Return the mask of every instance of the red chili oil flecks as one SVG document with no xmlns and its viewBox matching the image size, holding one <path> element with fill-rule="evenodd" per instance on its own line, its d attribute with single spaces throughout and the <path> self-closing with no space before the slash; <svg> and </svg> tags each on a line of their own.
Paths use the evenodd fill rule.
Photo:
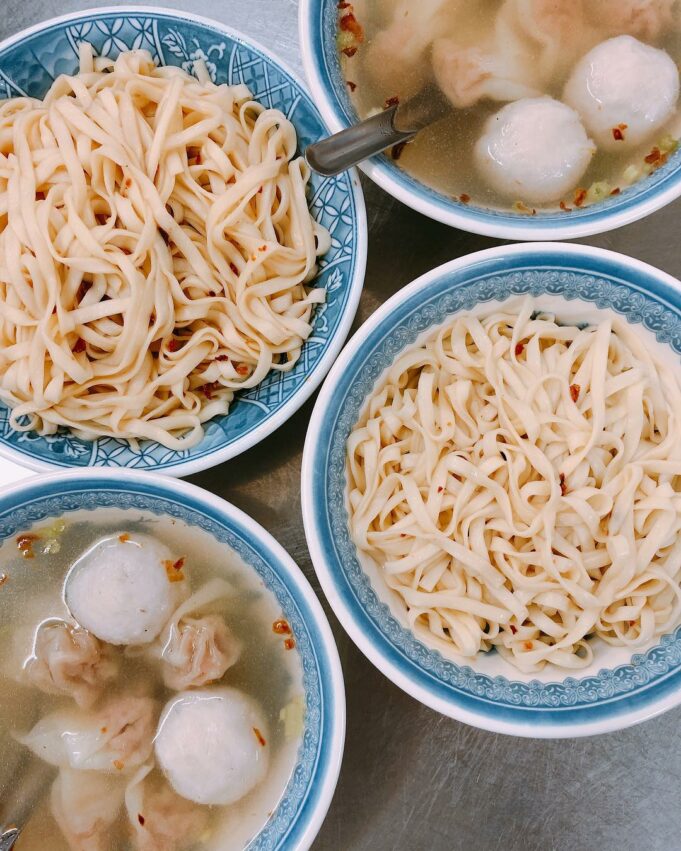
<svg viewBox="0 0 681 851">
<path fill-rule="evenodd" d="M 248 375 L 250 371 L 248 365 L 243 363 L 235 363 L 235 369 L 237 374 L 243 377 Z"/>
<path fill-rule="evenodd" d="M 118 538 L 121 543 L 125 543 L 129 541 L 130 540 L 130 536 L 128 533 L 124 533 L 120 535 L 119 534 Z"/>
<path fill-rule="evenodd" d="M 533 642 L 528 640 L 523 643 L 523 646 L 525 650 L 530 651 L 533 649 Z"/>
<path fill-rule="evenodd" d="M 574 197 L 574 206 L 581 207 L 584 203 L 587 196 L 587 190 L 583 188 L 579 188 L 575 190 Z"/>
<path fill-rule="evenodd" d="M 559 205 L 561 210 L 565 212 L 572 212 L 572 207 L 569 207 L 566 202 L 562 200 Z"/>
<path fill-rule="evenodd" d="M 616 196 L 620 194 L 621 194 L 621 188 L 617 187 L 615 187 L 610 193 L 611 196 Z"/>
<path fill-rule="evenodd" d="M 284 648 L 287 650 L 292 650 L 295 646 L 295 639 L 291 638 L 287 638 L 284 642 Z"/>
<path fill-rule="evenodd" d="M 443 486 L 438 486 L 437 491 L 439 493 L 443 492 L 444 488 Z"/>
<path fill-rule="evenodd" d="M 166 571 L 166 574 L 169 582 L 173 583 L 177 582 L 184 581 L 185 576 L 182 570 L 185 562 L 185 558 L 184 556 L 176 561 L 168 560 L 163 560 L 163 565 Z"/>
<path fill-rule="evenodd" d="M 212 399 L 215 392 L 219 390 L 223 386 L 218 382 L 210 382 L 199 387 L 197 390 L 205 395 L 208 400 Z"/>
<path fill-rule="evenodd" d="M 355 46 L 350 46 L 342 49 L 342 53 L 349 58 L 353 57 L 357 52 L 358 48 Z"/>
<path fill-rule="evenodd" d="M 16 538 L 17 547 L 24 558 L 30 559 L 34 558 L 33 546 L 33 542 L 37 540 L 38 536 L 31 533 L 24 533 Z"/>
<path fill-rule="evenodd" d="M 628 128 L 628 125 L 624 123 L 620 123 L 620 124 L 613 128 L 612 129 L 612 134 L 615 141 L 625 141 L 625 132 Z"/>
<path fill-rule="evenodd" d="M 516 358 L 517 357 L 519 357 L 523 352 L 525 347 L 523 343 L 517 343 L 514 350 Z"/>
<path fill-rule="evenodd" d="M 282 618 L 274 621 L 272 625 L 272 629 L 275 634 L 282 635 L 291 635 L 291 630 L 290 626 L 286 620 Z"/>
<path fill-rule="evenodd" d="M 390 97 L 385 100 L 384 105 L 384 109 L 388 109 L 394 106 L 398 106 L 400 101 L 399 96 L 395 95 Z"/>
<path fill-rule="evenodd" d="M 351 92 L 355 92 L 357 88 L 357 84 L 351 80 L 347 80 L 346 83 Z"/>
<path fill-rule="evenodd" d="M 145 822 L 145 820 L 144 816 L 140 813 L 138 813 L 137 817 L 138 821 L 141 826 L 144 826 Z"/>
<path fill-rule="evenodd" d="M 266 745 L 266 741 L 260 730 L 256 727 L 253 727 L 252 729 L 256 739 L 260 745 L 260 746 L 264 747 Z"/>
<path fill-rule="evenodd" d="M 510 629 L 513 635 L 517 634 L 517 627 L 516 627 L 512 624 L 510 624 Z"/>
<path fill-rule="evenodd" d="M 564 496 L 567 494 L 567 489 L 566 478 L 564 473 L 559 473 L 559 482 L 561 491 L 561 495 Z"/>
<path fill-rule="evenodd" d="M 459 196 L 459 201 L 464 204 L 468 204 L 471 200 L 471 196 L 466 193 L 461 193 Z"/>
<path fill-rule="evenodd" d="M 655 169 L 659 168 L 666 163 L 668 159 L 668 155 L 661 152 L 659 147 L 655 146 L 645 158 L 646 163 L 653 166 Z"/>
<path fill-rule="evenodd" d="M 362 25 L 357 20 L 355 16 L 351 11 L 341 16 L 339 23 L 340 28 L 342 31 L 349 32 L 361 43 L 364 39 L 364 33 Z"/>
<path fill-rule="evenodd" d="M 575 384 L 571 384 L 569 388 L 570 396 L 572 401 L 576 403 L 579 397 L 580 392 L 581 388 L 580 385 Z"/>
</svg>

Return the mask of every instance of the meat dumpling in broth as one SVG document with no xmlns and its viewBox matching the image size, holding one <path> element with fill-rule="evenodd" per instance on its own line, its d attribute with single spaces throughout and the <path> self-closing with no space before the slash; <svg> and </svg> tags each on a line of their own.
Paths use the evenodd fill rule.
<svg viewBox="0 0 681 851">
<path fill-rule="evenodd" d="M 137 851 L 178 851 L 186 848 L 194 842 L 205 829 L 208 821 L 208 814 L 206 810 L 180 796 L 169 787 L 166 782 L 155 777 L 151 765 L 145 765 L 140 768 L 137 774 L 133 777 L 125 791 L 125 804 L 134 839 L 134 845 Z"/>
<path fill-rule="evenodd" d="M 647 42 L 656 42 L 666 30 L 679 22 L 681 13 L 677 0 L 593 0 L 586 3 L 587 16 L 606 37 L 624 34 L 630 35 Z"/>
<path fill-rule="evenodd" d="M 268 728 L 263 712 L 255 701 L 235 688 L 223 687 L 184 692 L 168 703 L 163 711 L 155 741 L 155 752 L 158 763 L 173 789 L 182 797 L 200 804 L 223 805 L 234 803 L 246 795 L 265 777 L 269 761 Z"/>
<path fill-rule="evenodd" d="M 59 620 L 52 620 L 41 623 L 35 635 L 32 655 L 24 665 L 22 680 L 48 694 L 72 697 L 79 706 L 86 708 L 92 706 L 108 682 L 117 676 L 118 664 L 111 648 L 101 642 L 84 628 Z"/>
<path fill-rule="evenodd" d="M 119 773 L 135 768 L 147 760 L 152 750 L 157 706 L 151 698 L 122 695 L 112 698 L 96 712 L 89 712 L 75 707 L 55 710 L 41 718 L 29 732 L 16 738 L 37 756 L 49 764 L 62 768 Z"/>
<path fill-rule="evenodd" d="M 426 84 L 431 75 L 428 52 L 435 39 L 448 31 L 448 24 L 463 8 L 466 0 L 424 0 L 417 4 L 410 0 L 400 0 L 394 6 L 391 22 L 385 29 L 381 29 L 371 40 L 366 49 L 365 68 L 374 85 L 383 90 L 388 90 L 403 99 L 413 96 Z M 471 6 L 478 3 L 467 0 Z"/>
<path fill-rule="evenodd" d="M 469 108 L 482 100 L 511 101 L 540 94 L 535 85 L 536 75 L 524 56 L 510 49 L 512 45 L 500 46 L 492 45 L 487 49 L 462 45 L 452 38 L 442 38 L 433 43 L 432 62 L 436 83 L 455 108 L 462 109 Z"/>
<path fill-rule="evenodd" d="M 565 87 L 564 100 L 580 114 L 587 129 L 602 149 L 615 152 L 637 147 L 654 138 L 655 134 L 668 123 L 674 114 L 679 96 L 679 71 L 674 61 L 665 51 L 650 46 L 624 34 L 601 43 L 579 61 Z"/>
<path fill-rule="evenodd" d="M 108 537 L 98 542 L 79 558 L 68 573 L 65 583 L 65 602 L 77 622 L 103 641 L 117 645 L 150 643 L 156 638 L 184 594 L 186 582 L 170 582 L 168 567 L 173 565 L 175 558 L 168 548 L 150 536 L 139 534 L 132 536 L 124 534 Z"/>
<path fill-rule="evenodd" d="M 586 16 L 584 8 L 595 0 L 505 0 L 496 20 L 496 35 L 499 45 L 514 45 L 515 52 L 524 56 L 526 62 L 531 63 L 535 70 L 537 86 L 543 88 L 562 83 L 576 60 L 598 42 L 599 35 Z"/>
<path fill-rule="evenodd" d="M 224 580 L 217 578 L 209 582 L 187 600 L 177 609 L 159 637 L 160 653 L 163 680 L 167 687 L 178 690 L 197 688 L 221 679 L 227 670 L 238 661 L 242 647 L 230 630 L 222 615 L 206 609 L 234 594 L 232 586 Z"/>
<path fill-rule="evenodd" d="M 556 201 L 576 186 L 588 167 L 595 150 L 580 121 L 578 114 L 563 104 L 546 96 L 539 98 L 524 99 L 507 105 L 489 119 L 484 133 L 475 147 L 476 165 L 480 174 L 494 189 L 508 198 L 538 204 Z"/>
<path fill-rule="evenodd" d="M 50 808 L 53 816 L 68 843 L 70 851 L 105 851 L 112 847 L 110 830 L 115 821 L 122 806 L 125 788 L 123 778 L 91 772 L 62 768 L 52 786 L 50 798 Z"/>
</svg>

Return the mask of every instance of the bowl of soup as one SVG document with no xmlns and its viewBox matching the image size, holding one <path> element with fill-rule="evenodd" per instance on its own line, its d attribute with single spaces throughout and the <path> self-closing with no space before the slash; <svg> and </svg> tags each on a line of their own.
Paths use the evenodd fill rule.
<svg viewBox="0 0 681 851">
<path fill-rule="evenodd" d="M 429 272 L 389 299 L 359 330 L 334 367 L 318 399 L 308 430 L 302 472 L 302 505 L 308 546 L 321 584 L 336 615 L 361 650 L 391 680 L 421 702 L 449 716 L 492 732 L 532 737 L 571 737 L 613 731 L 644 720 L 681 703 L 681 290 L 678 281 L 640 262 L 609 252 L 570 244 L 534 243 L 481 251 Z"/>
<path fill-rule="evenodd" d="M 304 66 L 315 99 L 331 130 L 337 131 L 425 91 L 444 98 L 452 110 L 409 143 L 401 144 L 361 165 L 367 175 L 390 194 L 427 216 L 464 230 L 504 238 L 525 240 L 580 237 L 612 229 L 644 217 L 681 195 L 681 121 L 678 65 L 681 58 L 681 20 L 676 3 L 660 0 L 642 4 L 634 0 L 472 0 L 431 0 L 425 4 L 413 2 L 303 0 L 300 6 L 300 33 Z"/>
<path fill-rule="evenodd" d="M 271 536 L 238 509 L 192 485 L 138 472 L 117 478 L 97 471 L 56 474 L 4 490 L 0 496 L 0 682 L 0 823 L 10 824 L 19 808 L 31 813 L 16 847 L 25 851 L 90 847 L 194 849 L 308 849 L 320 827 L 335 788 L 343 750 L 345 708 L 342 674 L 331 631 L 314 593 L 293 561 Z M 27 776 L 45 779 L 32 787 L 30 806 L 15 797 Z"/>
</svg>

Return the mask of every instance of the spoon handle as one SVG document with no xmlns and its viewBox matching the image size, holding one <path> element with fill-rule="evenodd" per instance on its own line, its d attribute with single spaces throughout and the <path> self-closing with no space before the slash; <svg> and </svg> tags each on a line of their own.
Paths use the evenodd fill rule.
<svg viewBox="0 0 681 851">
<path fill-rule="evenodd" d="M 0 835 L 0 851 L 11 851 L 19 835 L 19 830 L 16 828 L 9 828 Z"/>
<path fill-rule="evenodd" d="M 314 171 L 325 176 L 333 176 L 374 155 L 396 144 L 409 140 L 416 134 L 416 130 L 399 131 L 394 125 L 394 118 L 397 107 L 393 106 L 375 115 L 370 118 L 307 147 L 305 154 L 307 162 Z"/>
</svg>

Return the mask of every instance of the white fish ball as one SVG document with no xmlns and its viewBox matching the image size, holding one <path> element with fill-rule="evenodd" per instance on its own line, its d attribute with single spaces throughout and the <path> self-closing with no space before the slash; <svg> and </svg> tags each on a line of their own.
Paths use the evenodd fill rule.
<svg viewBox="0 0 681 851">
<path fill-rule="evenodd" d="M 262 711 L 255 701 L 236 689 L 224 687 L 183 692 L 169 702 L 162 713 L 155 742 L 156 757 L 163 772 L 175 791 L 184 798 L 201 804 L 224 805 L 236 802 L 253 789 L 266 775 L 269 759 L 268 729 Z"/>
<path fill-rule="evenodd" d="M 579 112 L 586 127 L 600 148 L 607 151 L 617 152 L 636 147 L 651 139 L 672 118 L 679 96 L 679 71 L 671 57 L 664 51 L 645 44 L 630 36 L 622 35 L 603 42 L 587 53 L 577 64 L 565 87 L 564 101 Z"/>
<path fill-rule="evenodd" d="M 107 537 L 96 543 L 73 564 L 66 578 L 64 593 L 66 605 L 77 622 L 102 641 L 117 645 L 150 643 L 156 638 L 176 607 L 180 590 L 175 586 L 187 583 L 170 583 L 164 562 L 176 560 L 165 545 L 146 535 L 136 534 Z"/>
<path fill-rule="evenodd" d="M 522 99 L 506 105 L 488 120 L 483 134 L 476 144 L 474 154 L 477 168 L 482 178 L 494 189 L 508 198 L 534 204 L 556 202 L 576 186 L 586 170 L 595 152 L 595 147 L 587 135 L 577 113 L 569 107 L 545 95 L 544 97 Z"/>
</svg>

